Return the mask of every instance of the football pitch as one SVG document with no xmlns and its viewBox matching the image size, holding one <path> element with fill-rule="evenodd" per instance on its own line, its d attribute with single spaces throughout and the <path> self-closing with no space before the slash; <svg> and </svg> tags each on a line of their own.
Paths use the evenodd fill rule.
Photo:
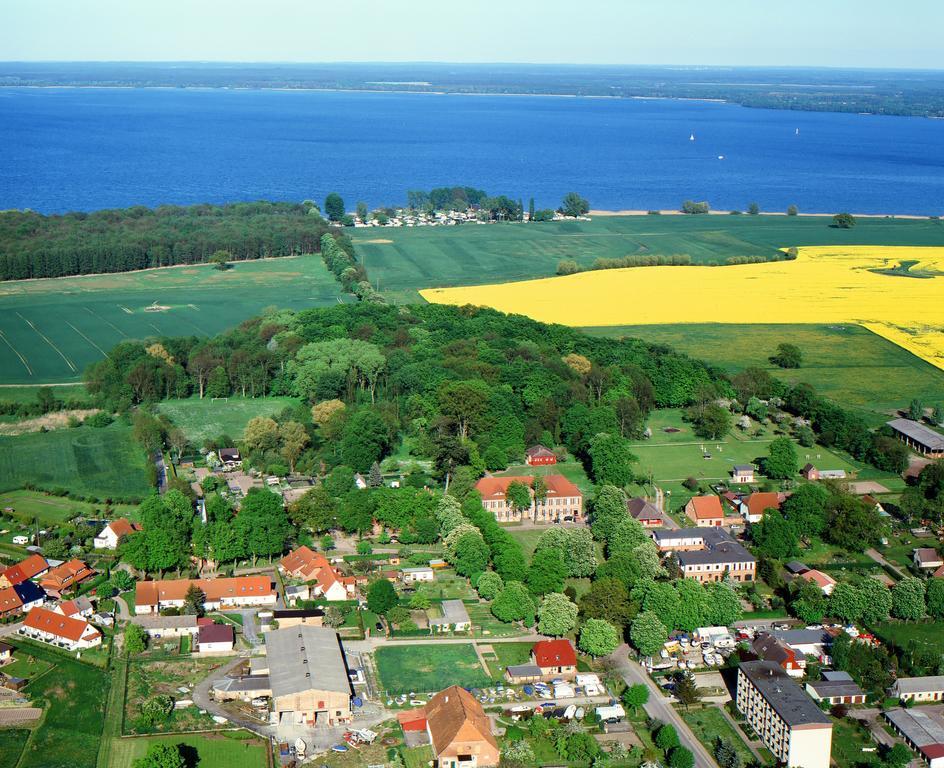
<svg viewBox="0 0 944 768">
<path fill-rule="evenodd" d="M 167 268 L 140 272 L 0 283 L 0 384 L 37 384 L 79 381 L 87 364 L 102 358 L 113 346 L 124 340 L 164 336 L 191 335 L 207 338 L 238 324 L 269 306 L 299 310 L 352 299 L 342 296 L 337 283 L 317 255 L 235 263 L 231 270 L 221 271 L 207 265 Z"/>
</svg>

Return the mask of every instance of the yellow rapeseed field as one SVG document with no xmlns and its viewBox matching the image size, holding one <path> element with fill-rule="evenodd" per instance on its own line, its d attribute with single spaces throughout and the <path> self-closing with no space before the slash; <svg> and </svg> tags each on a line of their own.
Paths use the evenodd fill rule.
<svg viewBox="0 0 944 768">
<path fill-rule="evenodd" d="M 540 321 L 576 326 L 602 326 L 632 324 L 725 323 L 858 323 L 944 370 L 944 247 L 821 246 L 800 248 L 797 260 L 721 267 L 683 266 L 648 267 L 586 272 L 568 276 L 494 285 L 424 290 L 420 294 L 431 303 L 489 306 L 504 312 L 523 314 Z M 878 273 L 875 269 L 892 269 L 912 260 L 911 272 L 930 276 L 923 279 Z"/>
</svg>

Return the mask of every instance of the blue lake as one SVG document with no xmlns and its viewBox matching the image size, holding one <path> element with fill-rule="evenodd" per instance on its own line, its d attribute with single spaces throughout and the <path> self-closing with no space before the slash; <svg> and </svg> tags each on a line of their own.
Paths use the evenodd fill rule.
<svg viewBox="0 0 944 768">
<path fill-rule="evenodd" d="M 51 213 L 143 204 L 218 202 L 259 199 L 322 200 L 328 191 L 340 191 L 351 209 L 358 199 L 373 206 L 404 203 L 407 191 L 459 183 L 554 208 L 566 191 L 577 190 L 599 209 L 677 208 L 684 199 L 708 200 L 714 209 L 743 208 L 755 200 L 766 210 L 782 210 L 794 203 L 803 211 L 944 214 L 944 121 L 916 118 L 758 110 L 719 103 L 539 97 L 226 90 L 0 88 L 0 208 L 27 208 Z"/>
</svg>

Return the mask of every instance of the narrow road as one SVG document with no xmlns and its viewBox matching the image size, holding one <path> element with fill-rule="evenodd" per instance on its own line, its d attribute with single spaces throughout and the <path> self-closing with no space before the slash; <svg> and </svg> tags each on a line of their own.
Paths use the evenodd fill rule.
<svg viewBox="0 0 944 768">
<path fill-rule="evenodd" d="M 899 578 L 905 578 L 908 574 L 902 571 L 900 567 L 893 564 L 888 561 L 874 548 L 870 548 L 865 551 L 865 554 L 877 563 L 890 569 L 897 574 Z"/>
<path fill-rule="evenodd" d="M 256 719 L 242 718 L 225 709 L 218 703 L 211 698 L 210 693 L 214 682 L 225 677 L 247 659 L 243 656 L 239 656 L 228 661 L 213 671 L 193 688 L 191 697 L 195 705 L 211 714 L 224 717 L 236 724 L 267 737 L 275 734 L 274 727 L 260 724 Z"/>
<path fill-rule="evenodd" d="M 159 493 L 164 494 L 167 489 L 167 471 L 162 452 L 155 453 L 153 458 L 157 473 L 157 481 Z"/>
<path fill-rule="evenodd" d="M 695 768 L 718 768 L 717 763 L 695 736 L 691 730 L 642 667 L 637 663 L 629 659 L 629 647 L 624 643 L 607 658 L 614 666 L 628 685 L 643 683 L 649 688 L 650 694 L 649 699 L 644 708 L 648 715 L 664 723 L 671 723 L 678 733 L 681 743 L 693 753 L 695 760 Z"/>
<path fill-rule="evenodd" d="M 132 617 L 129 609 L 123 597 L 116 595 L 113 598 L 118 610 L 118 614 L 117 618 L 122 621 L 130 621 Z"/>
</svg>

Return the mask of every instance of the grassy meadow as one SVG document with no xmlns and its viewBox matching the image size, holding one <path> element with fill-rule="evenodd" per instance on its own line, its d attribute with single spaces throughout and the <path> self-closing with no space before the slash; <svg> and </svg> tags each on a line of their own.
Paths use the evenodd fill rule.
<svg viewBox="0 0 944 768">
<path fill-rule="evenodd" d="M 435 692 L 454 684 L 469 688 L 487 685 L 491 682 L 483 669 L 472 644 L 416 644 L 411 642 L 400 645 L 389 645 L 379 648 L 374 655 L 381 683 L 388 694 Z"/>
<path fill-rule="evenodd" d="M 762 368 L 786 383 L 807 382 L 821 394 L 845 405 L 871 412 L 873 421 L 884 421 L 883 414 L 906 406 L 912 396 L 930 404 L 941 398 L 944 391 L 944 372 L 890 341 L 854 324 L 816 325 L 679 324 L 675 325 L 635 325 L 584 329 L 592 335 L 639 338 L 649 342 L 668 345 L 679 351 L 706 361 L 731 373 L 753 366 Z M 785 370 L 771 364 L 768 359 L 782 341 L 799 345 L 803 355 L 803 365 L 800 369 Z"/>
<path fill-rule="evenodd" d="M 466 225 L 452 227 L 380 228 L 350 230 L 359 258 L 364 261 L 371 279 L 391 301 L 418 301 L 417 290 L 425 288 L 507 282 L 554 275 L 559 260 L 570 258 L 586 268 L 598 257 L 611 258 L 630 256 L 689 256 L 692 264 L 707 265 L 724 264 L 729 257 L 771 257 L 781 247 L 818 245 L 891 245 L 944 246 L 944 222 L 927 220 L 861 219 L 853 231 L 830 228 L 830 217 L 745 216 L 642 216 L 594 216 L 592 221 L 545 222 L 532 224 Z"/>
<path fill-rule="evenodd" d="M 80 380 L 84 368 L 122 340 L 169 335 L 192 335 L 207 337 L 234 326 L 270 305 L 299 310 L 347 300 L 318 255 L 240 262 L 224 272 L 207 265 L 172 267 L 138 272 L 0 283 L 0 383 L 25 385 Z M 9 399 L 2 390 L 0 399 Z"/>
<path fill-rule="evenodd" d="M 117 504 L 108 506 L 101 504 L 92 504 L 71 499 L 28 490 L 18 490 L 0 493 L 0 509 L 12 508 L 17 516 L 30 519 L 34 518 L 44 525 L 54 525 L 68 520 L 76 515 L 95 516 L 105 515 L 112 516 L 133 516 L 136 511 L 136 507 Z"/>
<path fill-rule="evenodd" d="M 114 739 L 106 768 L 132 768 L 136 761 L 144 756 L 150 744 L 160 742 L 181 745 L 183 754 L 189 765 L 205 768 L 230 768 L 237 766 L 248 768 L 263 768 L 266 764 L 266 745 L 244 730 L 217 734 L 183 734 L 134 738 Z"/>
<path fill-rule="evenodd" d="M 106 498 L 139 498 L 149 491 L 145 452 L 132 440 L 130 425 L 115 423 L 105 428 L 80 427 L 0 438 L 0 493 L 31 485 L 48 489 L 65 488 L 77 494 Z"/>
<path fill-rule="evenodd" d="M 247 398 L 231 397 L 225 400 L 193 397 L 193 398 L 162 401 L 158 406 L 158 411 L 166 416 L 177 426 L 182 429 L 192 443 L 199 445 L 203 441 L 225 435 L 235 439 L 240 439 L 249 420 L 258 416 L 271 416 L 298 403 L 298 399 L 285 397 Z"/>
</svg>

